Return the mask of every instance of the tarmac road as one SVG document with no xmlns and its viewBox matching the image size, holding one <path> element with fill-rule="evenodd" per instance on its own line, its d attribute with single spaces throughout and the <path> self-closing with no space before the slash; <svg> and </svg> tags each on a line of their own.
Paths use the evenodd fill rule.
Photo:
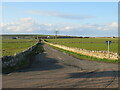
<svg viewBox="0 0 120 90">
<path fill-rule="evenodd" d="M 50 47 L 46 45 L 43 45 L 45 52 L 41 54 L 38 54 L 34 60 L 34 61 L 31 67 L 26 69 L 20 70 L 19 71 L 8 74 L 4 74 L 3 77 L 3 88 L 118 88 L 118 65 L 116 64 L 107 63 L 91 61 L 87 60 L 81 60 L 73 57 L 67 54 L 61 52 Z"/>
</svg>

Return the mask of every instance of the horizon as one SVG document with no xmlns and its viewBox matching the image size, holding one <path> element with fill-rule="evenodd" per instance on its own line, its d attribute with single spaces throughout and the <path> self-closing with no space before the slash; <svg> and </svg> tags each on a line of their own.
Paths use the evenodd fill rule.
<svg viewBox="0 0 120 90">
<path fill-rule="evenodd" d="M 15 36 L 19 35 L 17 36 L 22 35 L 27 35 L 25 36 L 30 35 L 35 35 L 36 36 L 40 35 L 47 36 L 45 35 L 50 36 L 56 36 L 53 34 L 54 35 L 49 35 L 45 34 L 47 35 L 43 34 L 1 34 L 1 36 L 8 35 L 9 36 L 13 36 L 11 35 Z M 79 37 L 94 37 L 92 36 L 80 36 L 68 35 L 56 35 L 59 36 L 66 36 Z M 111 38 L 114 37 L 120 37 L 118 36 L 111 36 Z M 105 39 L 107 36 L 105 37 L 104 35 Z M 104 36 L 99 36 L 102 37 Z"/>
</svg>

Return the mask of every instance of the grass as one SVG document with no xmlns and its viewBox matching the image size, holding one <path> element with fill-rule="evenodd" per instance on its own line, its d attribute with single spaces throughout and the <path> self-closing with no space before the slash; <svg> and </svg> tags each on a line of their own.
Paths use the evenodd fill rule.
<svg viewBox="0 0 120 90">
<path fill-rule="evenodd" d="M 110 51 L 113 52 L 118 52 L 118 39 L 116 38 L 74 38 L 72 39 L 46 39 L 48 42 L 53 43 L 54 43 L 66 46 L 70 47 L 79 48 L 90 50 L 105 51 L 107 51 L 107 48 L 106 41 L 111 40 L 112 42 L 110 46 Z"/>
<path fill-rule="evenodd" d="M 2 56 L 11 56 L 15 55 L 15 54 L 23 51 L 34 45 L 39 41 L 35 39 L 2 39 Z"/>
<path fill-rule="evenodd" d="M 73 52 L 62 49 L 48 44 L 49 46 L 54 48 L 62 52 L 66 53 L 75 57 L 76 58 L 85 60 L 89 60 L 102 62 L 117 63 L 120 62 L 119 60 L 114 60 L 106 59 L 102 59 L 90 56 L 88 56 L 80 54 Z"/>
</svg>

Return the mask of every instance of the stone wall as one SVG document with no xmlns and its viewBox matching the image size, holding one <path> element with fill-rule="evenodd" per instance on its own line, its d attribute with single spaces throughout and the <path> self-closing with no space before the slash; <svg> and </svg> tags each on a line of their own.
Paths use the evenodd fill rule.
<svg viewBox="0 0 120 90">
<path fill-rule="evenodd" d="M 44 43 L 46 43 L 53 46 L 66 50 L 70 51 L 81 54 L 89 56 L 97 57 L 98 58 L 102 58 L 103 60 L 103 58 L 115 60 L 118 60 L 118 53 L 112 52 L 109 53 L 109 56 L 107 51 L 99 51 L 89 50 L 77 48 L 73 48 L 62 45 L 54 44 L 46 42 Z"/>
<path fill-rule="evenodd" d="M 34 57 L 34 55 L 39 53 L 38 50 L 35 50 L 36 48 L 39 44 L 38 42 L 37 44 L 31 47 L 24 51 L 19 53 L 14 56 L 3 56 L 2 59 L 2 68 L 3 72 L 6 71 L 4 72 L 9 71 L 10 71 L 14 69 L 14 70 L 17 69 L 22 68 L 27 66 L 31 63 L 30 60 L 33 55 Z M 42 49 L 40 49 L 41 51 L 42 53 Z"/>
</svg>

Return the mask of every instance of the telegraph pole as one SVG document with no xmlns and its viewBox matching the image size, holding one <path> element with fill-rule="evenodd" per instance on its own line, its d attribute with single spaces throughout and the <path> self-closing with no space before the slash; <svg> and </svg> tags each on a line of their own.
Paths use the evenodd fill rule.
<svg viewBox="0 0 120 90">
<path fill-rule="evenodd" d="M 36 39 L 38 39 L 38 35 L 37 33 Z"/>
<path fill-rule="evenodd" d="M 57 37 L 58 31 L 56 29 L 55 34 L 55 39 L 57 39 Z"/>
<path fill-rule="evenodd" d="M 109 55 L 110 50 L 109 52 L 110 44 L 108 40 L 108 58 L 110 58 L 110 53 Z"/>
</svg>

